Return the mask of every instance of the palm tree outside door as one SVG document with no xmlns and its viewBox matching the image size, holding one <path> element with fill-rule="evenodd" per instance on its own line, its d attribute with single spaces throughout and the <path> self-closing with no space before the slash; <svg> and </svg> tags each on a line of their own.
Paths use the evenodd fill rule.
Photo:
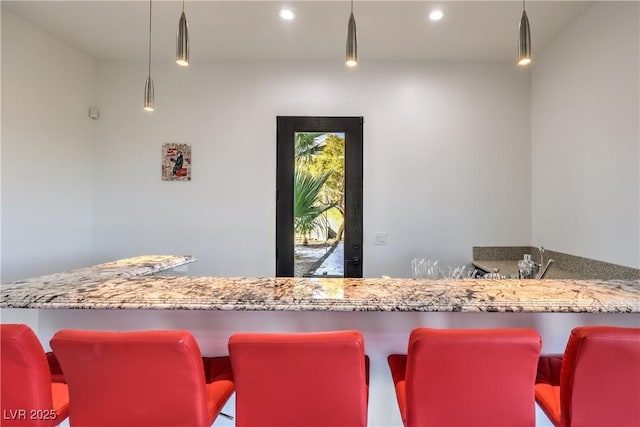
<svg viewBox="0 0 640 427">
<path fill-rule="evenodd" d="M 276 275 L 280 277 L 362 277 L 362 142 L 363 117 L 324 117 L 278 116 L 277 122 L 276 263 Z"/>
</svg>

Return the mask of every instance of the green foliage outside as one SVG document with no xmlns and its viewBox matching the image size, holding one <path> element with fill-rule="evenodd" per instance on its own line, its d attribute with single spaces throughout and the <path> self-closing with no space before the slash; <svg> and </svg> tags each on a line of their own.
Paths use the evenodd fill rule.
<svg viewBox="0 0 640 427">
<path fill-rule="evenodd" d="M 294 212 L 295 232 L 303 237 L 303 244 L 307 244 L 308 235 L 318 228 L 327 225 L 323 220 L 322 214 L 327 212 L 329 217 L 339 217 L 339 225 L 336 233 L 336 241 L 341 240 L 344 228 L 344 138 L 334 134 L 316 133 L 296 133 L 296 170 L 294 180 Z"/>
<path fill-rule="evenodd" d="M 296 169 L 294 176 L 294 228 L 296 233 L 302 235 L 303 239 L 303 245 L 308 245 L 308 235 L 317 228 L 322 226 L 322 214 L 333 207 L 333 204 L 323 203 L 321 191 L 327 180 L 330 176 L 331 172 L 325 173 L 319 176 L 315 176 L 303 171 Z"/>
<path fill-rule="evenodd" d="M 323 143 L 319 142 L 319 137 L 325 134 L 324 133 L 310 132 L 300 132 L 295 134 L 295 150 L 296 168 L 303 164 L 310 162 L 324 147 Z"/>
</svg>

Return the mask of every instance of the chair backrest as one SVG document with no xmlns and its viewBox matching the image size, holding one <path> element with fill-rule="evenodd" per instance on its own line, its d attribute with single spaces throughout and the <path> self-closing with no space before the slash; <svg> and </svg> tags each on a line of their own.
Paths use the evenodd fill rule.
<svg viewBox="0 0 640 427">
<path fill-rule="evenodd" d="M 70 399 L 70 422 L 74 427 L 161 426 L 209 426 L 211 422 L 207 413 L 207 402 L 203 363 L 198 345 L 193 336 L 187 331 L 161 331 L 105 332 L 70 330 L 62 330 L 57 332 L 51 340 L 51 346 L 60 363 L 69 387 Z"/>
<path fill-rule="evenodd" d="M 474 330 L 417 328 L 411 332 L 408 350 L 406 374 L 406 426 L 535 426 L 535 383 L 537 363 L 541 347 L 541 338 L 534 329 L 478 329 Z"/>
<path fill-rule="evenodd" d="M 580 327 L 573 329 L 566 347 L 562 363 L 560 382 L 561 414 L 563 426 L 614 426 L 623 427 L 640 426 L 640 328 L 629 328 L 596 326 L 594 327 Z"/>
<path fill-rule="evenodd" d="M 46 420 L 44 414 L 53 408 L 51 382 L 51 375 L 44 350 L 39 340 L 31 328 L 23 324 L 1 324 L 0 329 L 0 414 L 2 414 L 2 425 L 52 426 L 62 420 Z"/>
<path fill-rule="evenodd" d="M 364 343 L 362 335 L 356 331 L 339 331 L 335 332 L 285 334 L 234 334 L 229 341 L 229 350 L 236 389 L 236 423 L 238 427 L 254 426 L 267 427 L 271 426 L 340 427 L 367 425 L 367 403 L 368 393 L 365 364 Z"/>
</svg>

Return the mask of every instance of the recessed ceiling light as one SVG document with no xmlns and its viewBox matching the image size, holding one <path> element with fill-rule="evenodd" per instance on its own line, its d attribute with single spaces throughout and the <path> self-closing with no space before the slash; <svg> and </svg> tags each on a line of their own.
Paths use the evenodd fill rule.
<svg viewBox="0 0 640 427">
<path fill-rule="evenodd" d="M 433 21 L 438 21 L 442 19 L 444 15 L 444 14 L 443 10 L 439 9 L 433 9 L 429 14 L 429 19 Z"/>
<path fill-rule="evenodd" d="M 289 9 L 284 8 L 279 11 L 279 16 L 284 20 L 293 20 L 295 17 L 295 15 L 293 11 Z"/>
</svg>

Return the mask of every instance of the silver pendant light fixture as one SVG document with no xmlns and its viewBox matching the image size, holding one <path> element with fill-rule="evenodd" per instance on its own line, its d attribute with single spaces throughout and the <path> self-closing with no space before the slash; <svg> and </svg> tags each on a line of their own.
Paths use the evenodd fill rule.
<svg viewBox="0 0 640 427">
<path fill-rule="evenodd" d="M 351 10 L 350 17 L 348 23 L 346 45 L 346 59 L 345 64 L 349 67 L 355 67 L 357 64 L 357 36 L 355 19 L 353 13 L 353 0 L 351 0 Z"/>
<path fill-rule="evenodd" d="M 176 43 L 176 63 L 181 66 L 185 67 L 189 66 L 189 43 L 188 28 L 186 16 L 184 10 L 184 0 L 183 0 L 182 5 L 182 12 L 179 21 Z"/>
<path fill-rule="evenodd" d="M 144 105 L 143 109 L 146 111 L 154 111 L 154 88 L 150 73 L 151 67 L 151 28 L 152 6 L 152 0 L 149 0 L 149 44 L 148 67 L 148 76 L 145 84 L 144 101 Z"/>
<path fill-rule="evenodd" d="M 519 28 L 519 44 L 518 61 L 518 65 L 523 66 L 529 65 L 531 62 L 531 46 L 530 27 L 528 18 L 526 13 L 525 6 L 525 0 L 523 0 L 523 10 Z"/>
</svg>

